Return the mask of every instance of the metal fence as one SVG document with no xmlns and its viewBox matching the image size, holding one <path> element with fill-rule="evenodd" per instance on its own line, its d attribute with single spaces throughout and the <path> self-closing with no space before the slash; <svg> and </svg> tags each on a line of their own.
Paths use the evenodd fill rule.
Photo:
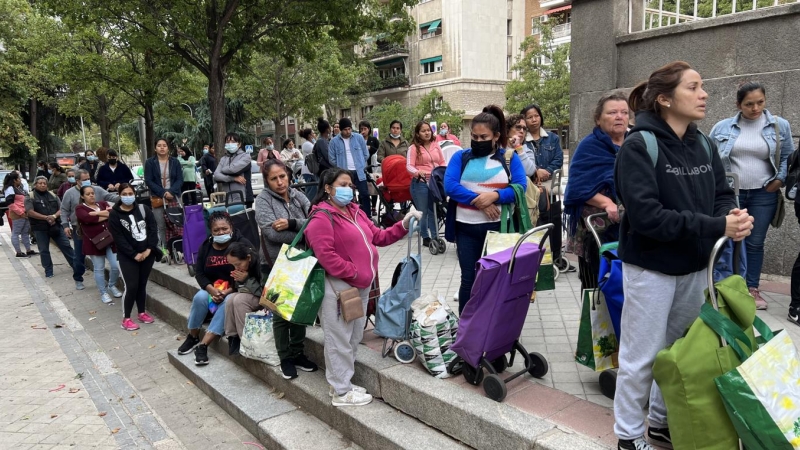
<svg viewBox="0 0 800 450">
<path fill-rule="evenodd" d="M 629 32 L 647 30 L 710 18 L 760 9 L 769 8 L 791 3 L 800 2 L 800 0 L 657 0 L 629 0 Z M 637 27 L 635 23 L 634 11 L 639 11 L 641 15 L 641 27 Z M 641 9 L 636 7 L 641 5 Z"/>
</svg>

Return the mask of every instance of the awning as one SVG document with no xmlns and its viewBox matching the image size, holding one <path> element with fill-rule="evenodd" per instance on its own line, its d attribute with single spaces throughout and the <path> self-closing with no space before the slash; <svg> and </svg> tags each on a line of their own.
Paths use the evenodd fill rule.
<svg viewBox="0 0 800 450">
<path fill-rule="evenodd" d="M 420 60 L 420 64 L 425 64 L 435 62 L 442 61 L 442 56 L 440 55 L 441 56 L 437 56 Z"/>
<path fill-rule="evenodd" d="M 557 8 L 552 9 L 545 12 L 545 15 L 548 15 L 564 11 L 571 9 L 572 5 L 568 5 Z"/>
<path fill-rule="evenodd" d="M 428 29 L 428 33 L 434 33 L 440 25 L 441 21 L 442 20 L 435 20 L 437 21 L 433 21 Z"/>
</svg>

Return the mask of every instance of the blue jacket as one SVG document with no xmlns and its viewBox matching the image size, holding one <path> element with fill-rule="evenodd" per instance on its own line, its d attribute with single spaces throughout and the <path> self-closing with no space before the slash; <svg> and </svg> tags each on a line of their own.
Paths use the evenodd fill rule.
<svg viewBox="0 0 800 450">
<path fill-rule="evenodd" d="M 770 154 L 770 163 L 777 174 L 765 182 L 764 186 L 775 179 L 785 182 L 787 174 L 787 159 L 794 150 L 790 124 L 785 119 L 772 115 L 766 108 L 764 112 L 768 123 L 762 130 L 762 135 L 768 145 Z M 741 116 L 741 112 L 730 118 L 718 122 L 711 130 L 710 137 L 716 142 L 721 159 L 726 172 L 731 172 L 730 154 L 740 133 L 738 122 Z M 775 167 L 776 136 L 775 127 L 776 122 L 780 133 L 781 144 L 780 157 L 780 168 Z"/>
<path fill-rule="evenodd" d="M 100 167 L 97 174 L 97 184 L 107 190 L 110 184 L 129 183 L 133 180 L 133 175 L 129 167 L 120 161 L 118 161 L 115 170 L 112 171 L 110 166 L 107 163 Z"/>
<path fill-rule="evenodd" d="M 162 183 L 161 169 L 157 155 L 146 160 L 144 168 L 144 176 L 145 182 L 149 189 L 151 196 L 163 197 L 167 191 L 163 188 Z M 168 170 L 170 177 L 170 187 L 169 191 L 176 199 L 180 199 L 183 181 L 182 170 L 180 164 L 176 158 L 170 157 L 168 161 Z"/>
<path fill-rule="evenodd" d="M 468 205 L 478 196 L 478 194 L 464 187 L 461 183 L 461 177 L 462 155 L 470 148 L 456 152 L 449 161 L 445 174 L 444 185 L 446 194 L 458 203 Z M 524 189 L 528 186 L 524 168 L 517 154 L 515 152 L 510 161 L 509 167 L 511 174 L 510 184 L 520 184 Z M 509 186 L 498 191 L 499 197 L 498 204 L 510 204 L 515 203 L 515 195 L 513 187 Z M 504 158 L 504 154 L 507 149 L 499 148 L 495 154 L 489 157 L 494 159 Z"/>
<path fill-rule="evenodd" d="M 542 136 L 539 141 L 538 148 L 534 145 L 534 141 L 525 141 L 526 152 L 534 153 L 536 169 L 541 168 L 548 170 L 551 174 L 556 170 L 562 169 L 563 163 L 563 151 L 560 145 L 560 139 L 558 135 L 554 133 L 548 133 L 543 128 L 540 132 Z"/>
<path fill-rule="evenodd" d="M 359 181 L 366 181 L 365 171 L 366 165 L 369 155 L 365 140 L 360 134 L 355 132 L 351 134 L 350 143 L 351 151 Z M 347 169 L 347 162 L 345 144 L 340 133 L 332 139 L 329 145 L 329 158 L 332 165 L 343 169 Z"/>
</svg>

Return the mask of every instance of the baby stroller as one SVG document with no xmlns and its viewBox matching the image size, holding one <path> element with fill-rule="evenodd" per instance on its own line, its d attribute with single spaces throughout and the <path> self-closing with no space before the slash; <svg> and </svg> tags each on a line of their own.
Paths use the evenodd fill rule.
<svg viewBox="0 0 800 450">
<path fill-rule="evenodd" d="M 407 364 L 413 362 L 416 356 L 416 352 L 409 340 L 409 330 L 412 318 L 411 303 L 421 296 L 421 255 L 422 243 L 421 236 L 417 235 L 418 252 L 415 256 L 411 254 L 412 238 L 414 231 L 416 220 L 412 218 L 408 229 L 408 249 L 407 256 L 401 261 L 396 270 L 397 278 L 393 282 L 391 287 L 379 298 L 375 315 L 375 323 L 374 334 L 384 338 L 382 356 L 386 357 L 393 350 L 395 358 L 402 363 Z"/>
<path fill-rule="evenodd" d="M 184 207 L 184 219 L 182 249 L 184 260 L 188 267 L 188 272 L 190 276 L 195 277 L 195 266 L 198 253 L 201 246 L 208 236 L 208 231 L 204 217 L 204 209 L 201 203 L 194 205 L 188 205 Z M 182 193 L 181 197 L 182 201 L 188 193 L 189 196 L 193 193 L 198 197 L 202 195 L 201 190 L 190 190 Z"/>
<path fill-rule="evenodd" d="M 447 198 L 444 189 L 444 178 L 446 167 L 445 165 L 434 168 L 428 181 L 428 185 L 431 198 L 434 202 L 433 208 L 432 208 L 437 229 L 437 237 L 432 236 L 429 248 L 432 255 L 446 252 L 447 247 L 446 242 L 443 238 L 438 236 L 438 230 L 443 227 L 447 212 L 446 208 Z"/>
<path fill-rule="evenodd" d="M 383 186 L 380 190 L 382 199 L 382 204 L 386 205 L 386 209 L 385 213 L 379 215 L 378 221 L 381 226 L 389 227 L 403 218 L 409 207 L 411 200 L 410 188 L 412 176 L 408 171 L 406 165 L 407 165 L 406 158 L 401 155 L 393 155 L 384 159 L 381 166 L 382 179 L 381 179 Z M 400 213 L 394 210 L 394 203 L 401 203 Z"/>
<path fill-rule="evenodd" d="M 449 371 L 455 373 L 459 364 L 467 382 L 476 386 L 482 383 L 488 397 L 498 402 L 503 400 L 507 393 L 506 384 L 527 372 L 539 379 L 548 372 L 547 360 L 540 354 L 527 352 L 519 340 L 535 286 L 536 276 L 545 252 L 544 243 L 554 226 L 549 224 L 534 228 L 522 235 L 513 248 L 485 256 L 478 261 L 478 268 L 470 299 L 461 314 L 456 342 L 450 348 L 459 356 L 450 362 Z M 498 374 L 513 364 L 517 351 L 524 357 L 524 369 L 503 380 Z M 541 230 L 547 230 L 538 244 L 524 242 L 528 237 Z M 484 379 L 483 368 L 490 372 Z M 508 362 L 505 355 L 510 352 L 511 356 Z"/>
</svg>

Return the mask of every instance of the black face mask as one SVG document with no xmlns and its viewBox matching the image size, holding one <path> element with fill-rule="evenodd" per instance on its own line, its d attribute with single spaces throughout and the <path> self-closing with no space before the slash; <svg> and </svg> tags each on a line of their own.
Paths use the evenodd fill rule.
<svg viewBox="0 0 800 450">
<path fill-rule="evenodd" d="M 473 154 L 477 157 L 483 157 L 487 156 L 493 152 L 494 146 L 493 141 L 489 140 L 485 141 L 477 141 L 473 139 L 471 142 L 471 150 Z"/>
<path fill-rule="evenodd" d="M 108 162 L 108 164 L 114 166 L 112 165 L 116 165 L 117 161 L 116 159 L 109 159 Z"/>
</svg>

